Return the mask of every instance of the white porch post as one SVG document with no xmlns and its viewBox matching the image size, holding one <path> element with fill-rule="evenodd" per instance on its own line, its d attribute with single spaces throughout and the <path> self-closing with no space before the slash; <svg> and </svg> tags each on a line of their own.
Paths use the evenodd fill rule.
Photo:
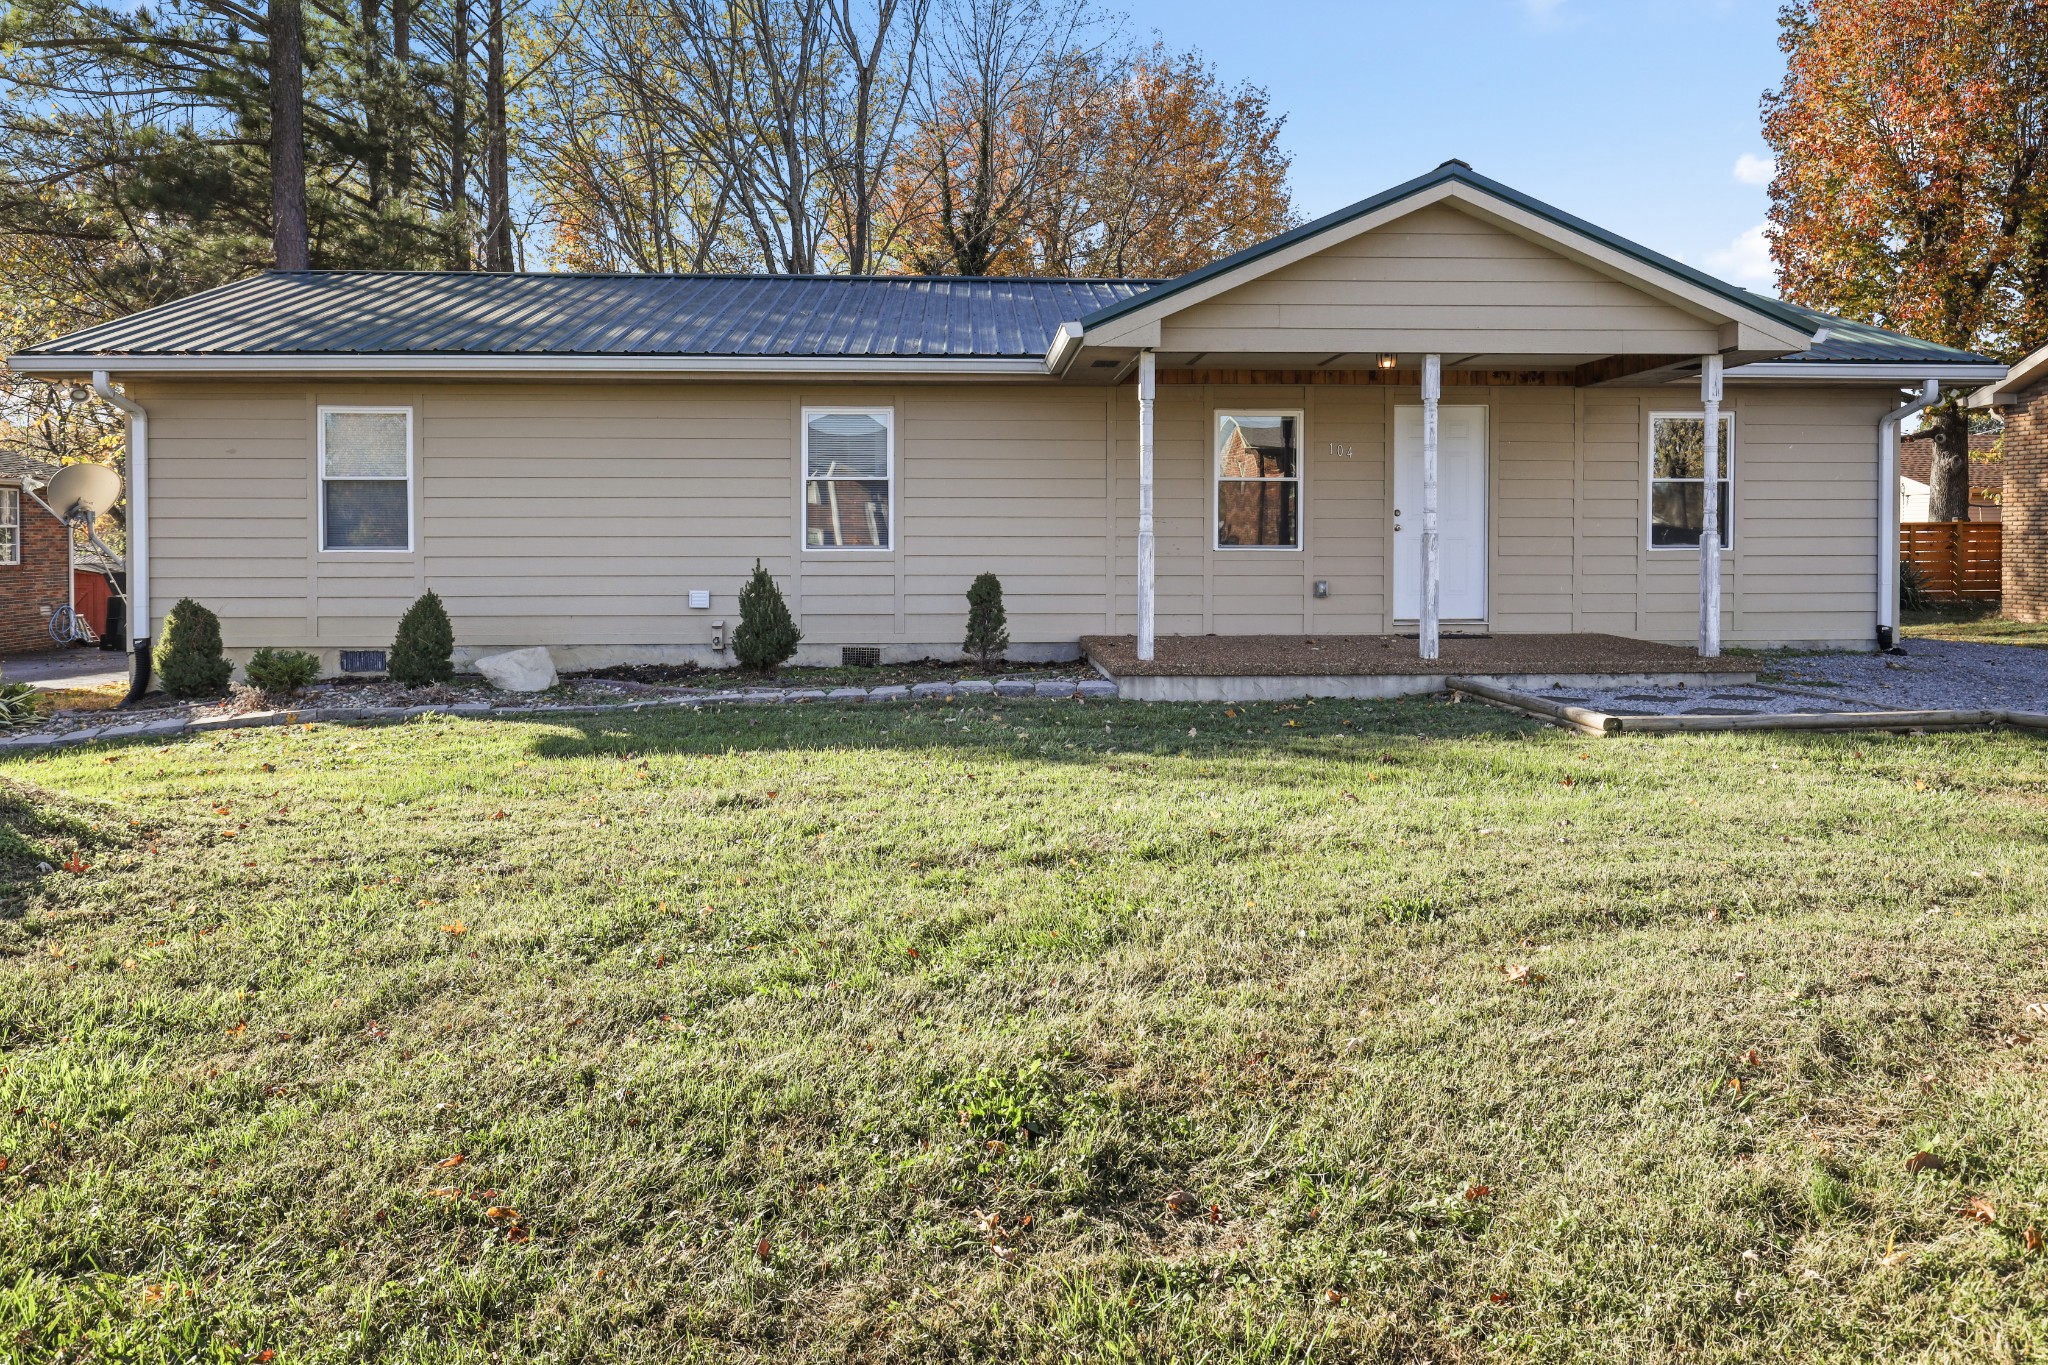
<svg viewBox="0 0 2048 1365">
<path fill-rule="evenodd" d="M 1139 415 L 1139 489 L 1136 652 L 1141 661 L 1155 658 L 1154 591 L 1155 576 L 1154 499 L 1154 407 L 1156 392 L 1156 361 L 1154 352 L 1148 349 L 1140 353 L 1138 377 Z"/>
<path fill-rule="evenodd" d="M 1720 656 L 1721 603 L 1719 477 L 1719 428 L 1720 406 L 1723 396 L 1723 361 L 1719 355 L 1703 356 L 1701 374 L 1701 395 L 1704 413 L 1702 525 L 1700 547 L 1700 607 L 1698 652 L 1703 659 Z"/>
<path fill-rule="evenodd" d="M 1420 540 L 1422 563 L 1419 629 L 1420 658 L 1433 661 L 1439 657 L 1439 585 L 1440 573 L 1438 527 L 1438 430 L 1441 389 L 1441 356 L 1431 353 L 1424 358 L 1423 382 L 1422 517 Z"/>
</svg>

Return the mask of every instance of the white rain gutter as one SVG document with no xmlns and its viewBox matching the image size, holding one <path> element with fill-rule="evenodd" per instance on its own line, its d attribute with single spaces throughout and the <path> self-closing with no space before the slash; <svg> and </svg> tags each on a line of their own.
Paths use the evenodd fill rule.
<svg viewBox="0 0 2048 1365">
<path fill-rule="evenodd" d="M 1887 652 L 1895 648 L 1899 607 L 1899 573 L 1900 557 L 1898 447 L 1900 426 L 1906 418 L 1918 414 L 1940 399 L 1941 380 L 1930 378 L 1924 380 L 1920 399 L 1888 412 L 1879 421 L 1877 588 L 1878 594 L 1876 634 L 1877 649 Z"/>
<path fill-rule="evenodd" d="M 1062 376 L 1079 353 L 1084 333 L 1079 322 L 1063 322 L 1057 330 L 1048 349 L 1044 364 L 1045 371 L 1056 376 Z"/>
<path fill-rule="evenodd" d="M 127 415 L 128 474 L 127 563 L 128 632 L 131 657 L 131 684 L 124 705 L 139 701 L 150 683 L 150 613 L 148 497 L 148 413 L 140 404 L 113 389 L 107 370 L 93 371 L 93 389 L 99 397 Z"/>
</svg>

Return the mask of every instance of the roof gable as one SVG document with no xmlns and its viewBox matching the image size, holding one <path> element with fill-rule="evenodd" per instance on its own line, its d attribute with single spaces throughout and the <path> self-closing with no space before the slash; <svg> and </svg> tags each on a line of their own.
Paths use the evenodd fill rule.
<svg viewBox="0 0 2048 1365">
<path fill-rule="evenodd" d="M 1438 204 L 1451 207 L 1616 280 L 1703 321 L 1728 326 L 1734 334 L 1718 348 L 1781 354 L 1806 348 L 1814 330 L 1801 310 L 1728 284 L 1513 190 L 1454 161 L 1415 179 L 1089 315 L 1082 320 L 1088 345 L 1159 345 L 1158 331 L 1165 318 Z"/>
</svg>

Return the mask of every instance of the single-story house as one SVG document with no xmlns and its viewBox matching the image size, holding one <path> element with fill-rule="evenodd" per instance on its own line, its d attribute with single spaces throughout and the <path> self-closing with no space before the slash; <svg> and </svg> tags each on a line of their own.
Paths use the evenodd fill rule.
<svg viewBox="0 0 2048 1365">
<path fill-rule="evenodd" d="M 63 523 L 43 509 L 34 496 L 55 476 L 58 467 L 11 448 L 0 448 L 0 657 L 53 648 L 49 622 L 57 609 L 70 604 L 72 575 L 71 537 Z"/>
<path fill-rule="evenodd" d="M 2002 433 L 1998 431 L 1972 431 L 1969 436 L 1969 521 L 2000 521 L 2003 498 L 2004 468 L 2000 456 Z M 1903 522 L 1924 522 L 1930 519 L 1931 495 L 1930 479 L 1934 454 L 1934 433 L 1923 429 L 1900 438 L 1900 515 Z"/>
<path fill-rule="evenodd" d="M 2033 623 L 2048 622 L 2048 347 L 2043 347 L 2012 366 L 2006 378 L 1971 395 L 1971 407 L 1999 409 L 2005 424 L 2000 461 L 2004 470 L 2002 577 L 2001 613 L 2010 619 Z"/>
<path fill-rule="evenodd" d="M 403 607 L 430 586 L 449 604 L 462 656 L 540 643 L 568 666 L 634 661 L 724 662 L 739 588 L 758 558 L 777 577 L 806 636 L 800 661 L 959 655 L 967 584 L 986 569 L 1005 584 L 1013 658 L 1073 658 L 1081 636 L 1132 635 L 1143 658 L 1161 636 L 1411 634 L 1430 659 L 1440 630 L 1609 634 L 1645 641 L 1870 647 L 1890 629 L 1896 586 L 1896 441 L 1903 391 L 2001 378 L 1995 361 L 1824 315 L 1727 284 L 1454 163 L 1173 280 L 658 276 L 356 272 L 267 273 L 34 347 L 10 361 L 22 374 L 90 379 L 132 415 L 134 595 L 149 626 L 187 595 L 216 609 L 234 654 L 267 645 L 341 654 L 386 646 Z"/>
</svg>

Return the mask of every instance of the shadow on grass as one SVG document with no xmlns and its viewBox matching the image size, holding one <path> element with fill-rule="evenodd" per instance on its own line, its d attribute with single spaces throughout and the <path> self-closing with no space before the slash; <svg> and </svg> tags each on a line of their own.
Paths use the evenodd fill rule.
<svg viewBox="0 0 2048 1365">
<path fill-rule="evenodd" d="M 77 803 L 38 787 L 0 777 L 0 919 L 18 918 L 22 912 L 21 895 L 47 874 L 42 868 L 59 866 L 74 852 L 91 852 L 109 843 L 112 837 L 90 820 Z"/>
<path fill-rule="evenodd" d="M 806 751 L 935 752 L 1004 760 L 1086 764 L 1256 756 L 1330 757 L 1333 743 L 1356 741 L 1376 752 L 1440 740 L 1520 740 L 1544 731 L 1542 724 L 1487 707 L 1434 697 L 1369 702 L 1149 703 L 975 699 L 951 703 L 727 706 L 503 718 L 549 728 L 531 744 L 533 756 L 547 759 Z"/>
</svg>

